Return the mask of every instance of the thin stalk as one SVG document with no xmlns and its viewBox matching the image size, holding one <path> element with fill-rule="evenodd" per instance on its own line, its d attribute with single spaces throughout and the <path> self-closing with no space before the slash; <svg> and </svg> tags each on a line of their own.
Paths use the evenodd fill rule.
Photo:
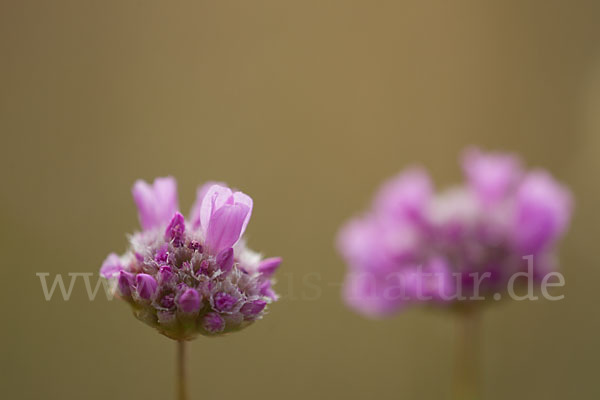
<svg viewBox="0 0 600 400">
<path fill-rule="evenodd" d="M 477 310 L 468 309 L 462 310 L 458 313 L 457 335 L 457 345 L 455 358 L 455 362 L 454 400 L 481 400 L 479 376 L 480 328 L 480 316 Z"/>
<path fill-rule="evenodd" d="M 176 364 L 177 392 L 177 400 L 188 400 L 187 392 L 186 369 L 186 345 L 185 341 L 177 341 L 177 360 Z"/>
</svg>

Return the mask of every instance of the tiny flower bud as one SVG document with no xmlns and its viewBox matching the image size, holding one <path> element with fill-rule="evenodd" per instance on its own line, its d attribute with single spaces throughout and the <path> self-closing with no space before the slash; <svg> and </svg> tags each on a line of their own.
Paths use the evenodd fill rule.
<svg viewBox="0 0 600 400">
<path fill-rule="evenodd" d="M 213 298 L 214 306 L 217 311 L 224 312 L 228 312 L 233 308 L 237 301 L 237 299 L 231 295 L 223 292 L 218 292 Z"/>
<path fill-rule="evenodd" d="M 267 303 L 265 301 L 261 300 L 255 300 L 244 304 L 240 310 L 240 311 L 246 318 L 250 318 L 254 317 L 262 311 L 265 307 Z"/>
<path fill-rule="evenodd" d="M 161 299 L 160 304 L 162 307 L 167 308 L 171 308 L 173 307 L 175 303 L 173 294 L 167 294 Z"/>
<path fill-rule="evenodd" d="M 161 284 L 167 284 L 173 279 L 174 275 L 170 266 L 166 265 L 165 266 L 161 266 L 159 270 L 159 280 Z"/>
<path fill-rule="evenodd" d="M 265 280 L 267 281 L 262 282 L 260 286 L 260 294 L 267 297 L 271 298 L 273 300 L 277 300 L 278 298 L 277 294 L 275 293 L 271 287 L 271 281 L 269 280 Z"/>
<path fill-rule="evenodd" d="M 150 275 L 141 273 L 136 276 L 136 289 L 138 294 L 140 298 L 148 300 L 155 294 L 157 287 L 157 283 L 155 279 Z"/>
<path fill-rule="evenodd" d="M 126 297 L 131 296 L 131 288 L 134 282 L 134 275 L 126 271 L 120 271 L 119 275 L 118 284 L 119 290 L 121 294 L 122 295 Z"/>
<path fill-rule="evenodd" d="M 188 247 L 193 250 L 197 251 L 200 253 L 204 252 L 203 251 L 203 248 L 201 244 L 197 241 L 195 240 L 191 240 L 188 246 Z"/>
<path fill-rule="evenodd" d="M 158 262 L 166 262 L 168 258 L 168 244 L 164 244 L 164 245 L 160 247 L 157 251 L 155 255 L 155 260 Z"/>
<path fill-rule="evenodd" d="M 200 272 L 205 273 L 207 273 L 210 265 L 210 262 L 207 260 L 205 259 L 201 261 L 200 266 Z"/>
<path fill-rule="evenodd" d="M 272 276 L 279 266 L 283 260 L 279 257 L 274 257 L 272 258 L 267 258 L 260 262 L 258 269 L 259 272 L 267 277 L 268 277 Z"/>
<path fill-rule="evenodd" d="M 183 282 L 181 282 L 176 285 L 176 289 L 178 293 L 182 293 L 190 287 Z"/>
<path fill-rule="evenodd" d="M 188 313 L 194 313 L 200 309 L 201 298 L 198 292 L 194 289 L 188 289 L 180 295 L 177 302 L 178 302 L 179 307 L 183 312 Z"/>
<path fill-rule="evenodd" d="M 218 314 L 214 312 L 208 312 L 204 317 L 202 325 L 205 330 L 211 333 L 215 333 L 222 332 L 225 327 L 225 322 L 222 317 Z"/>
<path fill-rule="evenodd" d="M 234 262 L 234 253 L 233 248 L 228 248 L 221 251 L 216 257 L 216 261 L 222 271 L 226 272 L 230 271 L 233 266 Z"/>
<path fill-rule="evenodd" d="M 172 241 L 175 246 L 180 246 L 184 243 L 185 225 L 184 217 L 178 212 L 176 212 L 169 224 L 165 232 L 165 238 Z"/>
</svg>

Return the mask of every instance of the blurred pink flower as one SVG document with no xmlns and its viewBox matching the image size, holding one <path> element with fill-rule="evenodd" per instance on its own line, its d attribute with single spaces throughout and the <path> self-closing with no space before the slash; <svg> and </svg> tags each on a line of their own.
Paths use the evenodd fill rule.
<svg viewBox="0 0 600 400">
<path fill-rule="evenodd" d="M 465 152 L 462 163 L 467 183 L 436 194 L 428 174 L 423 169 L 413 168 L 384 183 L 376 195 L 370 209 L 361 216 L 352 219 L 343 226 L 338 235 L 337 247 L 349 267 L 343 293 L 348 305 L 369 316 L 382 316 L 394 313 L 411 304 L 423 303 L 447 306 L 476 294 L 483 297 L 505 290 L 510 276 L 517 272 L 527 271 L 527 261 L 522 257 L 533 256 L 534 277 L 538 279 L 556 267 L 554 254 L 556 243 L 568 228 L 572 207 L 572 198 L 568 189 L 558 183 L 545 171 L 523 171 L 520 160 L 515 155 L 498 153 L 483 153 L 477 149 L 470 149 Z M 471 273 L 478 273 L 480 278 L 487 272 L 487 279 L 481 279 L 477 293 L 475 278 Z"/>
</svg>

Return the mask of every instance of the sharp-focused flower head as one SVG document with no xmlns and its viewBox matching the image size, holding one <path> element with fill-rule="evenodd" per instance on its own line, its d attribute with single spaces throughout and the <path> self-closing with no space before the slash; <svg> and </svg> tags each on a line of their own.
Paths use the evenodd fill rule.
<svg viewBox="0 0 600 400">
<path fill-rule="evenodd" d="M 514 273 L 527 271 L 528 265 L 524 257 L 533 256 L 534 279 L 538 279 L 546 272 L 556 267 L 554 253 L 556 243 L 568 228 L 572 206 L 571 193 L 544 171 L 524 172 L 519 158 L 511 154 L 484 153 L 475 148 L 465 151 L 462 163 L 467 183 L 436 194 L 427 173 L 423 169 L 413 168 L 384 183 L 376 195 L 371 208 L 365 214 L 350 221 L 339 231 L 338 248 L 349 267 L 343 294 L 347 303 L 358 311 L 371 316 L 389 315 L 409 304 L 424 303 L 448 306 L 475 295 L 485 297 L 506 290 L 508 280 Z M 475 283 L 475 276 L 487 278 Z"/>
<path fill-rule="evenodd" d="M 142 230 L 131 236 L 129 251 L 121 257 L 111 252 L 100 269 L 101 275 L 112 282 L 119 295 L 132 306 L 136 317 L 170 338 L 178 340 L 190 340 L 199 334 L 212 336 L 242 329 L 263 316 L 267 305 L 278 298 L 272 288 L 273 274 L 282 260 L 278 258 L 261 259 L 260 255 L 249 250 L 241 238 L 249 222 L 253 205 L 252 198 L 241 192 L 234 192 L 221 183 L 210 183 L 199 187 L 189 223 L 178 210 L 176 184 L 173 178 L 156 178 L 153 186 L 138 180 L 133 187 L 133 196 L 138 209 Z"/>
</svg>

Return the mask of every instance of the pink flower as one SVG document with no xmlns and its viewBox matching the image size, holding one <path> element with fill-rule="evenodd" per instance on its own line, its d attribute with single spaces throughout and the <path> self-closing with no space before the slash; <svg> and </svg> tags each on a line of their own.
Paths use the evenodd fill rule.
<svg viewBox="0 0 600 400">
<path fill-rule="evenodd" d="M 122 256 L 111 253 L 101 266 L 101 275 L 112 281 L 123 299 L 132 305 L 136 317 L 172 339 L 189 340 L 198 335 L 216 335 L 242 329 L 264 316 L 267 305 L 278 299 L 272 289 L 273 275 L 282 260 L 277 257 L 263 260 L 240 240 L 250 219 L 253 203 L 250 197 L 240 192 L 235 192 L 220 183 L 201 186 L 197 191 L 198 197 L 191 213 L 191 223 L 178 211 L 176 185 L 174 178 L 157 178 L 152 186 L 140 180 L 134 184 L 133 195 L 138 209 L 142 231 L 131 236 L 129 250 Z"/>
</svg>

